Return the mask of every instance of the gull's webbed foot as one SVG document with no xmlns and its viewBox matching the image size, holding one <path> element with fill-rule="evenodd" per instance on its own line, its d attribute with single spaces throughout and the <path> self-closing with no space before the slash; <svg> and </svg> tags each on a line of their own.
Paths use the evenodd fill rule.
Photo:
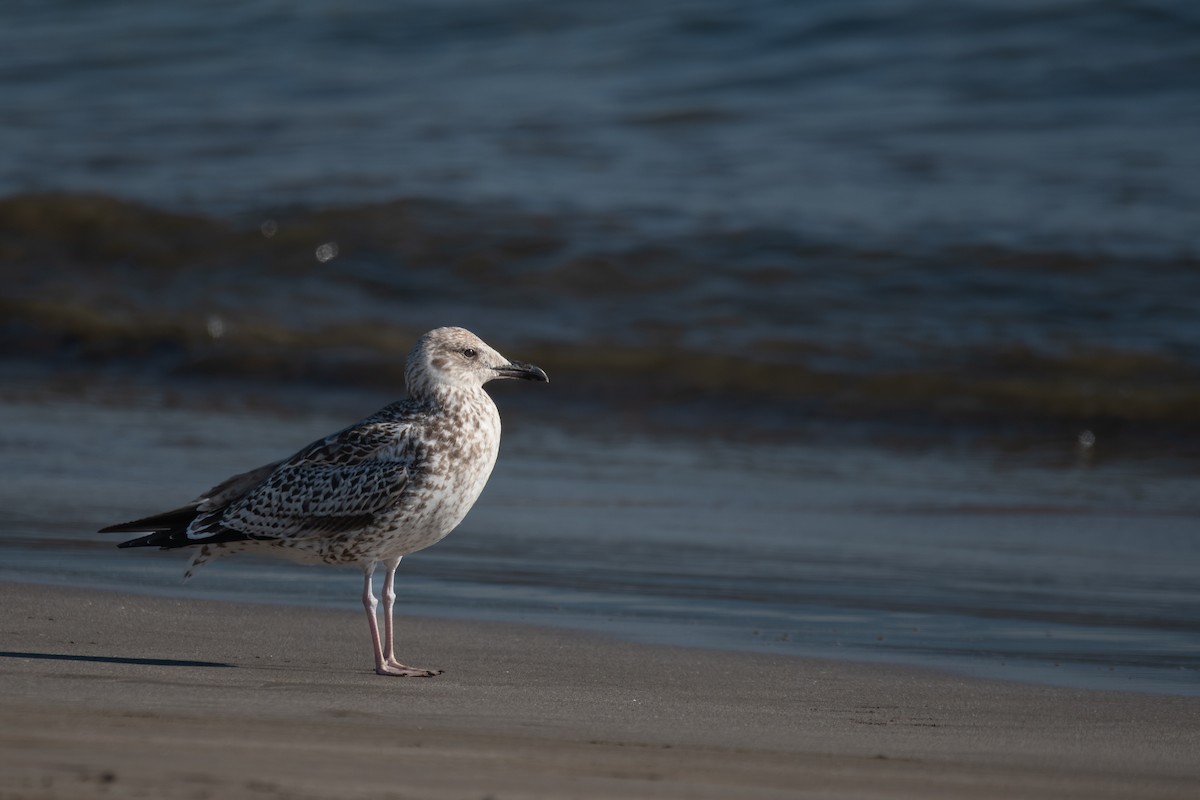
<svg viewBox="0 0 1200 800">
<path fill-rule="evenodd" d="M 433 677 L 442 674 L 444 670 L 439 670 L 411 667 L 394 660 L 389 660 L 381 665 L 376 667 L 376 673 L 382 675 L 405 677 Z"/>
</svg>

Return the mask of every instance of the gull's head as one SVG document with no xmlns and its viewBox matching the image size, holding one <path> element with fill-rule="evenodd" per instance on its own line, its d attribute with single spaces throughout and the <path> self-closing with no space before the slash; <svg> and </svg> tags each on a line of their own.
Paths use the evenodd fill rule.
<svg viewBox="0 0 1200 800">
<path fill-rule="evenodd" d="M 543 370 L 533 365 L 510 361 L 469 331 L 455 327 L 442 327 L 428 332 L 418 340 L 409 354 L 405 372 L 406 383 L 411 396 L 425 396 L 438 387 L 454 387 L 462 389 L 477 389 L 491 380 L 509 378 L 548 382 L 548 377 Z"/>
</svg>

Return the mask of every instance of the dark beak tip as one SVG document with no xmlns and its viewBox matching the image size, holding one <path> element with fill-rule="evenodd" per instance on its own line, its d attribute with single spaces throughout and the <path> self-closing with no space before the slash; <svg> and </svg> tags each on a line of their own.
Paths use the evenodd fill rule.
<svg viewBox="0 0 1200 800">
<path fill-rule="evenodd" d="M 549 379 L 545 371 L 535 365 L 514 362 L 503 367 L 497 368 L 497 372 L 506 377 L 523 379 L 532 381 L 549 383 Z"/>
</svg>

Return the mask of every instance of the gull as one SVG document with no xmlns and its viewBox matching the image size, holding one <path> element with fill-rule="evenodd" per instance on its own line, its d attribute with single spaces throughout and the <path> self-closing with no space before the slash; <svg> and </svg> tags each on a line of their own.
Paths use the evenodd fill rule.
<svg viewBox="0 0 1200 800">
<path fill-rule="evenodd" d="M 499 412 L 483 385 L 498 378 L 549 382 L 545 371 L 533 365 L 510 361 L 469 331 L 451 326 L 429 331 L 417 341 L 406 361 L 405 381 L 409 396 L 342 430 L 317 441 L 285 459 L 231 477 L 181 508 L 105 528 L 100 532 L 150 532 L 145 536 L 120 543 L 119 547 L 195 548 L 185 579 L 212 557 L 243 551 L 276 554 L 299 562 L 356 565 L 364 572 L 362 602 L 368 617 L 377 675 L 431 677 L 442 671 L 404 666 L 394 657 L 394 576 L 402 557 L 436 543 L 457 527 L 482 492 L 497 458 L 501 429 Z M 381 638 L 372 577 L 379 564 L 386 569 L 382 592 L 384 626 Z"/>
</svg>

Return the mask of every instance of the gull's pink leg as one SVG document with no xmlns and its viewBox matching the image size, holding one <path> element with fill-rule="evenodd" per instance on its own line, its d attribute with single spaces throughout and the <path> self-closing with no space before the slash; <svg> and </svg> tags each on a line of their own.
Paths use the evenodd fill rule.
<svg viewBox="0 0 1200 800">
<path fill-rule="evenodd" d="M 377 613 L 378 602 L 373 592 L 372 578 L 375 567 L 375 561 L 364 567 L 364 584 L 362 602 L 367 614 L 372 640 L 375 664 L 375 671 L 379 674 L 391 674 L 386 668 L 385 660 L 378 626 Z"/>
<path fill-rule="evenodd" d="M 384 616 L 384 642 L 383 651 L 384 663 L 390 674 L 414 677 L 430 677 L 441 674 L 442 670 L 433 670 L 406 666 L 397 660 L 394 655 L 394 628 L 393 609 L 395 600 L 394 581 L 395 574 L 402 557 L 397 557 L 384 562 L 386 570 L 382 594 L 385 609 Z"/>
<path fill-rule="evenodd" d="M 394 657 L 394 626 L 393 611 L 395 599 L 394 580 L 395 574 L 401 559 L 397 559 L 384 561 L 386 572 L 382 592 L 382 597 L 384 604 L 384 656 L 387 663 L 400 666 Z"/>
</svg>

